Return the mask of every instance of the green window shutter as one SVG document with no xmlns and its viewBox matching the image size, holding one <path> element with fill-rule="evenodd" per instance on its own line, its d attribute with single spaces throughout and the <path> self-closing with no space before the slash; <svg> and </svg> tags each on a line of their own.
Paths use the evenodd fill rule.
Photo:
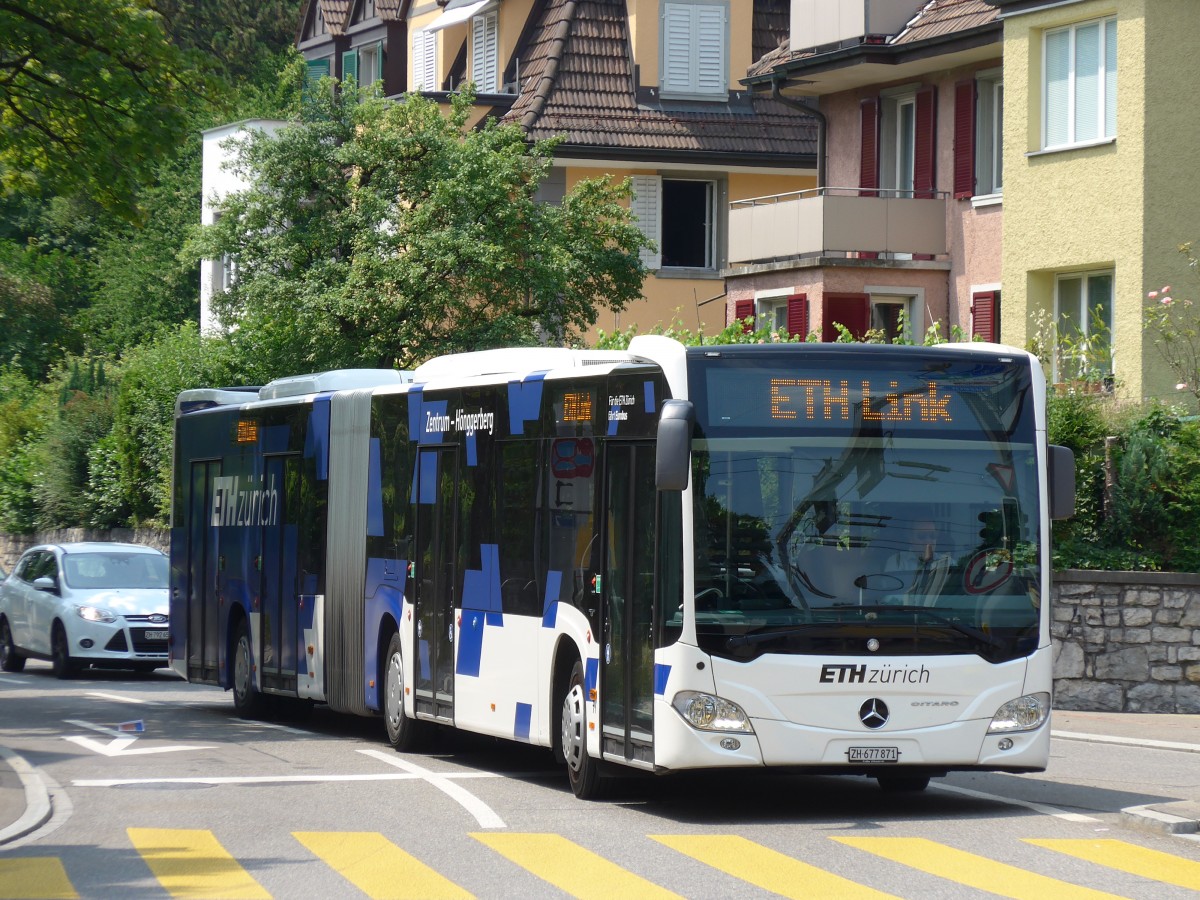
<svg viewBox="0 0 1200 900">
<path fill-rule="evenodd" d="M 314 60 L 307 60 L 306 65 L 307 69 L 303 97 L 303 101 L 308 102 L 315 98 L 320 85 L 321 79 L 330 75 L 330 58 L 325 58 Z"/>
<path fill-rule="evenodd" d="M 347 81 L 351 79 L 357 84 L 359 80 L 359 57 L 356 49 L 342 53 L 342 73 L 341 77 L 343 82 Z"/>
</svg>

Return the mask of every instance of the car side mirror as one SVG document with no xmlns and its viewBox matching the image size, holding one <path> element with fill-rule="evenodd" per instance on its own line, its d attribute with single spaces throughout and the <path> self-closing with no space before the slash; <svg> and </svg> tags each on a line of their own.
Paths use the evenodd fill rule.
<svg viewBox="0 0 1200 900">
<path fill-rule="evenodd" d="M 682 491 L 687 487 L 690 473 L 690 451 L 694 412 L 691 402 L 679 400 L 665 400 L 657 429 L 656 486 L 659 491 Z"/>
<path fill-rule="evenodd" d="M 37 590 L 55 594 L 58 594 L 58 587 L 55 579 L 48 576 L 42 576 L 35 579 L 32 586 Z"/>
</svg>

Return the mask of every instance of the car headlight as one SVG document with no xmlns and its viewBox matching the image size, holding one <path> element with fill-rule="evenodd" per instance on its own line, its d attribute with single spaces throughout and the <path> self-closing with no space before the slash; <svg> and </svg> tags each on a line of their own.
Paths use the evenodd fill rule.
<svg viewBox="0 0 1200 900">
<path fill-rule="evenodd" d="M 1004 703 L 996 712 L 988 729 L 988 733 L 1016 732 L 1033 730 L 1043 725 L 1048 718 L 1051 706 L 1050 694 L 1045 692 L 1022 696 Z"/>
<path fill-rule="evenodd" d="M 90 606 L 80 606 L 75 609 L 79 617 L 87 621 L 94 622 L 111 623 L 116 621 L 118 617 L 115 613 L 109 610 L 102 608 Z"/>
<path fill-rule="evenodd" d="M 746 714 L 736 703 L 711 694 L 691 691 L 683 691 L 676 694 L 672 702 L 673 708 L 694 728 L 710 731 L 753 733 L 753 729 Z"/>
</svg>

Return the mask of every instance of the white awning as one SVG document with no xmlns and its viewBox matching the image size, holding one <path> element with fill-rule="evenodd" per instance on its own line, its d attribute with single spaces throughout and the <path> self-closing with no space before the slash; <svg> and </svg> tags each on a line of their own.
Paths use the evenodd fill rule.
<svg viewBox="0 0 1200 900">
<path fill-rule="evenodd" d="M 477 14 L 491 9 L 499 5 L 499 0 L 450 0 L 441 16 L 424 30 L 429 31 L 435 31 L 465 22 Z"/>
</svg>

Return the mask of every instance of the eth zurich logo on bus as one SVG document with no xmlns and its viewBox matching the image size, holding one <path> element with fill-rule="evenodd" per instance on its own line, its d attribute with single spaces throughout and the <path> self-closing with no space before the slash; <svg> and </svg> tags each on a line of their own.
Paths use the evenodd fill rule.
<svg viewBox="0 0 1200 900">
<path fill-rule="evenodd" d="M 889 719 L 889 711 L 885 702 L 877 698 L 871 698 L 864 702 L 859 709 L 859 718 L 864 726 L 871 729 L 877 729 L 883 727 Z"/>
</svg>

